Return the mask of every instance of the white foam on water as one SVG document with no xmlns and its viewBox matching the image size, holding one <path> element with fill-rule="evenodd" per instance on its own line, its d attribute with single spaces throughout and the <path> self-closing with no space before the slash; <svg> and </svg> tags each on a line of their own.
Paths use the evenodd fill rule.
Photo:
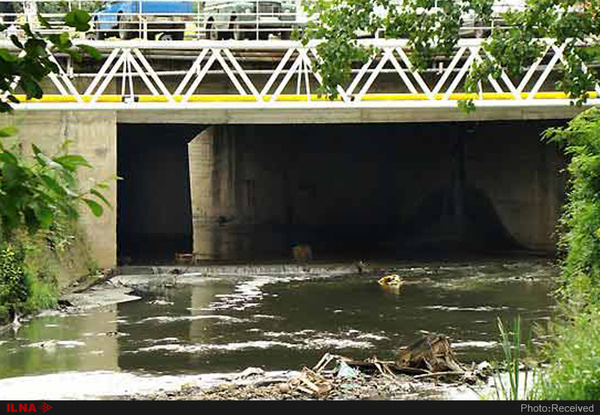
<svg viewBox="0 0 600 415">
<path fill-rule="evenodd" d="M 297 345 L 285 342 L 271 341 L 261 341 L 255 341 L 220 344 L 202 344 L 186 345 L 174 344 L 158 345 L 140 348 L 135 352 L 131 353 L 143 352 L 162 351 L 167 351 L 181 353 L 195 353 L 211 351 L 234 351 L 252 349 L 267 349 L 275 347 L 297 348 Z"/>
<path fill-rule="evenodd" d="M 499 343 L 495 341 L 461 341 L 459 342 L 452 342 L 452 348 L 460 349 L 461 348 L 494 348 L 499 345 Z"/>
<path fill-rule="evenodd" d="M 179 321 L 191 321 L 208 319 L 221 320 L 231 322 L 244 322 L 245 320 L 229 316 L 221 315 L 193 315 L 189 316 L 156 316 L 145 318 L 138 323 L 154 322 L 163 323 L 167 323 Z"/>
<path fill-rule="evenodd" d="M 59 347 L 70 348 L 86 346 L 85 342 L 74 340 L 46 340 L 48 341 L 43 341 L 29 344 L 24 346 L 29 347 L 45 349 L 47 350 L 52 349 Z"/>
<path fill-rule="evenodd" d="M 498 307 L 486 306 L 468 307 L 448 306 L 438 305 L 433 306 L 425 306 L 421 308 L 429 310 L 452 311 L 461 311 L 482 312 L 486 312 L 506 310 L 509 308 L 504 306 Z"/>
</svg>

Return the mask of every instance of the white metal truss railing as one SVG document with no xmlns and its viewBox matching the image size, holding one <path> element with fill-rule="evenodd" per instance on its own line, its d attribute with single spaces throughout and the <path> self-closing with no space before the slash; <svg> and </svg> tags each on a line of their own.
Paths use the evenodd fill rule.
<svg viewBox="0 0 600 415">
<path fill-rule="evenodd" d="M 23 102 L 17 108 L 42 109 L 108 109 L 261 108 L 265 109 L 288 108 L 402 108 L 455 107 L 459 99 L 474 98 L 478 106 L 506 107 L 511 106 L 567 106 L 571 102 L 564 94 L 554 89 L 554 72 L 566 63 L 563 55 L 564 45 L 557 45 L 551 40 L 545 40 L 546 50 L 543 56 L 516 79 L 503 72 L 499 79 L 490 78 L 481 84 L 479 93 L 474 96 L 465 94 L 464 81 L 472 65 L 484 58 L 486 53 L 480 39 L 461 39 L 453 55 L 438 59 L 435 67 L 420 71 L 414 69 L 406 40 L 365 40 L 379 49 L 377 56 L 353 70 L 350 83 L 337 86 L 338 98 L 331 100 L 318 94 L 322 79 L 314 67 L 320 58 L 315 44 L 304 45 L 291 41 L 225 41 L 186 41 L 176 42 L 144 41 L 96 42 L 95 46 L 104 54 L 104 59 L 95 65 L 90 62 L 77 66 L 64 56 L 53 56 L 61 71 L 51 76 L 43 99 Z M 590 91 L 590 104 L 600 104 L 600 87 L 596 85 L 594 91 Z M 9 42 L 0 45 L 9 48 Z"/>
</svg>

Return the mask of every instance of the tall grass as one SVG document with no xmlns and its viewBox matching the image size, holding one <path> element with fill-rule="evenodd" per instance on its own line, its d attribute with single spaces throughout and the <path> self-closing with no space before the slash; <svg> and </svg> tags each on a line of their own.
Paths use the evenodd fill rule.
<svg viewBox="0 0 600 415">
<path fill-rule="evenodd" d="M 507 331 L 501 319 L 498 318 L 497 323 L 501 338 L 501 344 L 504 354 L 504 365 L 503 370 L 494 374 L 494 388 L 497 400 L 517 400 L 526 399 L 528 386 L 529 370 L 525 364 L 524 379 L 521 384 L 521 368 L 523 358 L 522 349 L 521 321 L 519 315 L 514 319 L 512 332 Z"/>
</svg>

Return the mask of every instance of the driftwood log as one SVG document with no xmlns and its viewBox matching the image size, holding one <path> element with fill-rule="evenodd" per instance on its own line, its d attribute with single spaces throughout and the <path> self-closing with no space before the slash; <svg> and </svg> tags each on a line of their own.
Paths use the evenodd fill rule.
<svg viewBox="0 0 600 415">
<path fill-rule="evenodd" d="M 321 395 L 329 393 L 336 385 L 335 371 L 327 370 L 334 364 L 338 369 L 343 364 L 366 373 L 379 373 L 385 377 L 395 379 L 398 373 L 412 375 L 416 379 L 432 378 L 437 380 L 442 378 L 454 381 L 472 383 L 478 379 L 487 377 L 483 372 L 476 369 L 465 369 L 455 358 L 448 338 L 440 334 L 429 334 L 408 346 L 399 348 L 395 361 L 384 361 L 374 357 L 364 360 L 356 360 L 348 357 L 326 353 L 312 369 L 304 368 L 300 376 L 290 381 L 288 385 L 292 388 L 315 395 Z"/>
<path fill-rule="evenodd" d="M 429 372 L 455 372 L 460 373 L 464 372 L 460 365 L 456 360 L 452 351 L 449 340 L 446 336 L 437 334 L 429 334 L 407 347 L 403 347 L 399 348 L 396 359 L 396 367 L 401 368 L 406 367 L 426 370 Z"/>
</svg>

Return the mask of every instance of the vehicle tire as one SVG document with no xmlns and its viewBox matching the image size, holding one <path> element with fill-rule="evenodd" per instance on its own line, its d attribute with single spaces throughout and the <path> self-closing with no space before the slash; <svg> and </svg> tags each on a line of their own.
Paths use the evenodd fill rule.
<svg viewBox="0 0 600 415">
<path fill-rule="evenodd" d="M 162 33 L 159 37 L 159 40 L 164 41 L 174 41 L 183 40 L 184 38 L 184 33 L 182 32 L 164 32 L 166 33 Z"/>
<path fill-rule="evenodd" d="M 89 32 L 86 33 L 86 39 L 89 40 L 104 40 L 107 36 L 106 37 L 106 32 L 104 32 L 99 29 L 99 25 L 97 17 L 96 19 L 95 17 L 92 28 Z"/>
</svg>

